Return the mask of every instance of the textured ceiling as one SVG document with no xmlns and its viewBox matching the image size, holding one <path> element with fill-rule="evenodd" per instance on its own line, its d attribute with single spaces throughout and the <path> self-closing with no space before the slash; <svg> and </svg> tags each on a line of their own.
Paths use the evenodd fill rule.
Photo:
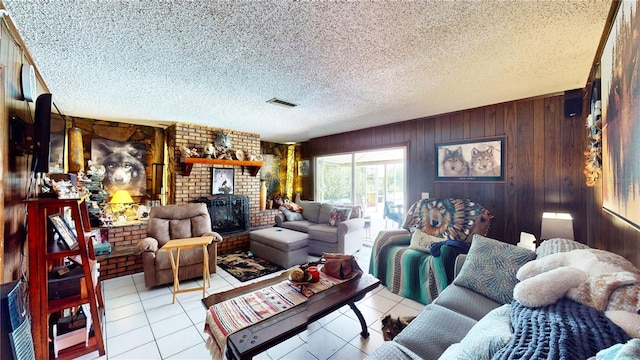
<svg viewBox="0 0 640 360">
<path fill-rule="evenodd" d="M 23 38 L 59 109 L 66 115 L 118 121 L 163 123 L 186 122 L 258 133 L 264 141 L 293 142 L 336 133 L 577 88 L 585 87 L 610 6 L 610 1 L 299 1 L 84 1 L 4 0 L 4 5 Z M 265 103 L 274 97 L 299 105 L 293 109 Z"/>
</svg>

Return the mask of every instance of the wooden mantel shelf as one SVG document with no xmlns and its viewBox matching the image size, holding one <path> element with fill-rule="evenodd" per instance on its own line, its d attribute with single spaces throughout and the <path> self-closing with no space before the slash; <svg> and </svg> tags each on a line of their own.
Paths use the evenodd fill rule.
<svg viewBox="0 0 640 360">
<path fill-rule="evenodd" d="M 260 169 L 264 165 L 264 161 L 251 161 L 229 160 L 218 159 L 200 158 L 190 157 L 192 158 L 181 158 L 181 162 L 183 162 L 185 167 L 184 170 L 184 175 L 189 177 L 194 164 L 217 165 L 227 165 L 236 166 L 247 167 L 251 176 L 256 176 Z"/>
</svg>

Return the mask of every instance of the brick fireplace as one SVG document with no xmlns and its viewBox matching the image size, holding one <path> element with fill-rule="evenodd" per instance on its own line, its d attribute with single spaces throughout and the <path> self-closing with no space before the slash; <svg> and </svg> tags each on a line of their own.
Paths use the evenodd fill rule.
<svg viewBox="0 0 640 360">
<path fill-rule="evenodd" d="M 194 164 L 190 174 L 186 176 L 184 172 L 184 165 L 180 160 L 180 153 L 179 148 L 183 145 L 189 148 L 197 148 L 201 153 L 204 146 L 215 141 L 217 132 L 223 129 L 225 133 L 229 133 L 233 150 L 242 150 L 246 153 L 253 152 L 257 153 L 261 152 L 259 134 L 211 127 L 193 124 L 180 123 L 170 126 L 166 131 L 166 136 L 168 148 L 168 182 L 167 197 L 168 203 L 182 204 L 192 202 L 200 198 L 212 198 L 212 168 L 234 168 L 234 196 L 247 197 L 248 205 L 248 229 L 229 233 L 223 235 L 224 240 L 219 246 L 218 251 L 222 254 L 241 249 L 249 249 L 249 243 L 248 230 L 275 225 L 274 217 L 278 210 L 259 210 L 260 174 L 251 177 L 249 169 L 239 166 L 223 164 L 219 165 Z"/>
</svg>

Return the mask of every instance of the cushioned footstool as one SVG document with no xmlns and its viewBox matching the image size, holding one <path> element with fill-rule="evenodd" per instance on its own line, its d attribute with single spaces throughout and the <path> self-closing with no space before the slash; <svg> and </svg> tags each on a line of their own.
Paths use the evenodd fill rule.
<svg viewBox="0 0 640 360">
<path fill-rule="evenodd" d="M 251 231 L 250 234 L 250 250 L 258 257 L 265 259 L 282 267 L 287 268 L 308 262 L 308 236 L 306 233 L 275 227 Z"/>
</svg>

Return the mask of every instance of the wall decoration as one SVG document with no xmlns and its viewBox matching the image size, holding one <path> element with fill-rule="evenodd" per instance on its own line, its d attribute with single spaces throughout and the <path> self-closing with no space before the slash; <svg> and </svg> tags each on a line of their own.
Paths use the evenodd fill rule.
<svg viewBox="0 0 640 360">
<path fill-rule="evenodd" d="M 146 178 L 145 165 L 146 153 L 144 144 L 129 142 L 122 142 L 99 139 L 93 139 L 91 143 L 91 159 L 98 165 L 105 165 L 106 172 L 103 182 L 104 186 L 111 196 L 118 190 L 127 190 L 133 196 L 142 196 L 146 195 Z"/>
<path fill-rule="evenodd" d="M 261 179 L 264 179 L 266 183 L 268 196 L 274 194 L 280 193 L 280 184 L 281 180 L 280 171 L 280 165 L 281 157 L 269 154 L 264 155 L 264 160 L 265 164 L 261 169 Z"/>
<path fill-rule="evenodd" d="M 222 194 L 220 193 L 229 194 L 234 194 L 234 169 L 228 168 L 212 168 L 212 194 Z"/>
<path fill-rule="evenodd" d="M 601 57 L 601 72 L 603 135 L 602 154 L 603 162 L 603 208 L 609 212 L 640 229 L 640 140 L 640 81 L 637 60 L 640 55 L 640 45 L 636 37 L 640 29 L 640 22 L 638 18 L 638 3 L 634 1 L 621 1 Z"/>
<path fill-rule="evenodd" d="M 436 164 L 436 181 L 504 181 L 505 176 L 504 171 L 505 155 L 503 150 L 505 145 L 505 137 L 497 137 L 495 138 L 488 138 L 441 143 L 435 144 Z"/>
<path fill-rule="evenodd" d="M 298 161 L 298 175 L 301 176 L 308 176 L 310 172 L 309 160 L 300 160 L 302 161 Z"/>
<path fill-rule="evenodd" d="M 602 118 L 601 114 L 602 106 L 600 99 L 600 79 L 594 79 L 591 91 L 591 100 L 590 107 L 591 111 L 586 120 L 586 126 L 588 130 L 588 138 L 589 142 L 587 151 L 583 152 L 586 158 L 584 172 L 586 179 L 586 185 L 590 187 L 594 186 L 601 176 L 602 172 Z"/>
<path fill-rule="evenodd" d="M 60 241 L 64 246 L 68 250 L 75 248 L 78 244 L 77 236 L 71 229 L 64 218 L 62 214 L 53 214 L 48 217 L 53 226 L 55 231 L 58 235 Z"/>
</svg>

